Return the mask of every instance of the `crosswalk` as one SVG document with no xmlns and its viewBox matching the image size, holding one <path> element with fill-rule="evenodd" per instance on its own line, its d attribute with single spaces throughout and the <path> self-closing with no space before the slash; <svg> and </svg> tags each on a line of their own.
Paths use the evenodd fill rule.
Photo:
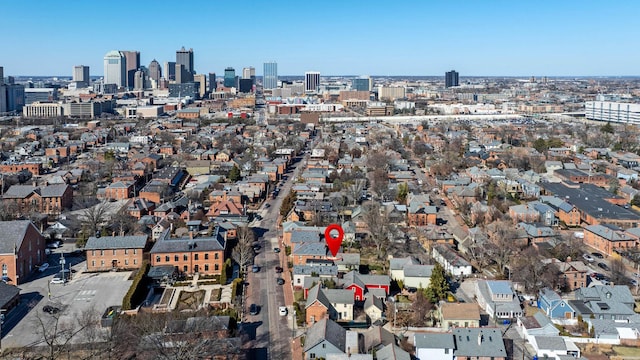
<svg viewBox="0 0 640 360">
<path fill-rule="evenodd" d="M 95 289 L 93 290 L 83 290 L 78 293 L 75 298 L 74 301 L 84 301 L 88 302 L 92 300 L 95 295 L 96 291 Z"/>
</svg>

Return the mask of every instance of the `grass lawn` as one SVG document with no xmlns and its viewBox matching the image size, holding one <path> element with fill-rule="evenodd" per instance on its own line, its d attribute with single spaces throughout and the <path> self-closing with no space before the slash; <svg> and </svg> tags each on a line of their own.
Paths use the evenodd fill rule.
<svg viewBox="0 0 640 360">
<path fill-rule="evenodd" d="M 617 346 L 613 346 L 613 349 L 617 355 L 632 357 L 640 357 L 640 348 L 636 347 Z"/>
</svg>

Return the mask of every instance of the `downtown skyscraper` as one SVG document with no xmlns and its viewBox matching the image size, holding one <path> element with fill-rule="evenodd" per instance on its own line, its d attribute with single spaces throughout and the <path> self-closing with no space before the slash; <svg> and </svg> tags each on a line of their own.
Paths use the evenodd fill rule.
<svg viewBox="0 0 640 360">
<path fill-rule="evenodd" d="M 177 82 L 182 83 L 192 82 L 195 73 L 194 66 L 194 54 L 193 49 L 186 50 L 184 46 L 181 49 L 176 51 L 175 76 Z"/>
<path fill-rule="evenodd" d="M 451 70 L 451 71 L 445 73 L 445 86 L 446 88 L 459 86 L 459 74 L 455 70 Z"/>
<path fill-rule="evenodd" d="M 124 56 L 121 52 L 116 50 L 112 50 L 107 53 L 104 57 L 104 84 L 114 84 L 118 87 L 122 87 L 126 86 L 126 60 Z"/>
<path fill-rule="evenodd" d="M 304 80 L 305 88 L 305 92 L 317 92 L 318 88 L 320 84 L 320 73 L 315 71 L 308 71 L 310 72 L 305 72 L 305 82 Z"/>
<path fill-rule="evenodd" d="M 276 62 L 267 62 L 263 64 L 263 89 L 273 89 L 277 88 L 278 77 L 277 64 Z"/>
<path fill-rule="evenodd" d="M 129 89 L 133 89 L 134 85 L 135 72 L 140 68 L 140 51 L 120 51 L 122 55 L 123 55 L 125 59 L 126 75 L 126 87 Z"/>
</svg>

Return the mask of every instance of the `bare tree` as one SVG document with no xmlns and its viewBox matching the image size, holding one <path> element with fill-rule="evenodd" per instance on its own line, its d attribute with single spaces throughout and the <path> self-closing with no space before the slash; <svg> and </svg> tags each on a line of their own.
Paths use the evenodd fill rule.
<svg viewBox="0 0 640 360">
<path fill-rule="evenodd" d="M 368 201 L 363 204 L 364 215 L 364 219 L 368 226 L 369 230 L 368 239 L 376 246 L 376 255 L 380 260 L 382 253 L 382 249 L 388 246 L 389 242 L 388 235 L 390 229 L 389 220 L 378 202 Z"/>
<path fill-rule="evenodd" d="M 360 200 L 363 192 L 366 186 L 366 180 L 364 179 L 355 179 L 352 184 L 350 184 L 346 189 L 347 195 L 353 202 L 354 207 Z"/>
<path fill-rule="evenodd" d="M 91 236 L 95 236 L 96 232 L 98 232 L 108 219 L 109 212 L 111 209 L 111 205 L 108 201 L 104 201 L 94 206 L 90 207 L 83 210 L 81 216 L 80 214 L 80 219 L 82 227 L 89 230 Z"/>
<path fill-rule="evenodd" d="M 424 290 L 418 290 L 416 293 L 416 297 L 411 306 L 413 312 L 412 321 L 411 325 L 421 327 L 429 325 L 429 321 L 431 313 L 434 307 L 432 303 L 424 293 Z"/>
<path fill-rule="evenodd" d="M 243 274 L 246 270 L 246 266 L 251 264 L 253 260 L 254 254 L 252 246 L 255 239 L 255 235 L 252 229 L 245 225 L 237 229 L 237 241 L 234 247 L 232 252 L 232 256 L 239 265 Z"/>
<path fill-rule="evenodd" d="M 382 169 L 377 169 L 369 173 L 371 188 L 374 194 L 378 198 L 382 198 L 386 193 L 389 189 L 389 181 L 388 176 L 386 170 Z"/>
</svg>

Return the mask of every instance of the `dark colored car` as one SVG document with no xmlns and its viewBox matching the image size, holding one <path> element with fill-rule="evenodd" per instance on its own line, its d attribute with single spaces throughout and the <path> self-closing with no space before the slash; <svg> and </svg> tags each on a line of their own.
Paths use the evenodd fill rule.
<svg viewBox="0 0 640 360">
<path fill-rule="evenodd" d="M 608 268 L 607 264 L 601 262 L 597 264 L 598 266 L 599 267 L 606 271 L 610 270 L 609 269 L 609 266 Z"/>
<path fill-rule="evenodd" d="M 280 266 L 276 266 L 275 269 L 276 273 L 281 273 L 283 272 L 283 268 Z"/>
<path fill-rule="evenodd" d="M 257 304 L 251 304 L 250 307 L 249 311 L 250 315 L 257 315 L 259 312 L 259 308 Z"/>
<path fill-rule="evenodd" d="M 277 278 L 277 284 L 280 285 L 284 285 L 285 281 L 283 278 Z"/>
<path fill-rule="evenodd" d="M 275 253 L 280 253 L 280 248 L 275 248 L 273 249 Z"/>
<path fill-rule="evenodd" d="M 55 314 L 56 314 L 61 310 L 58 308 L 53 306 L 47 305 L 46 304 L 43 308 L 43 311 L 52 315 Z"/>
<path fill-rule="evenodd" d="M 605 257 L 601 254 L 597 252 L 592 252 L 591 254 L 595 257 L 601 259 Z"/>
</svg>

